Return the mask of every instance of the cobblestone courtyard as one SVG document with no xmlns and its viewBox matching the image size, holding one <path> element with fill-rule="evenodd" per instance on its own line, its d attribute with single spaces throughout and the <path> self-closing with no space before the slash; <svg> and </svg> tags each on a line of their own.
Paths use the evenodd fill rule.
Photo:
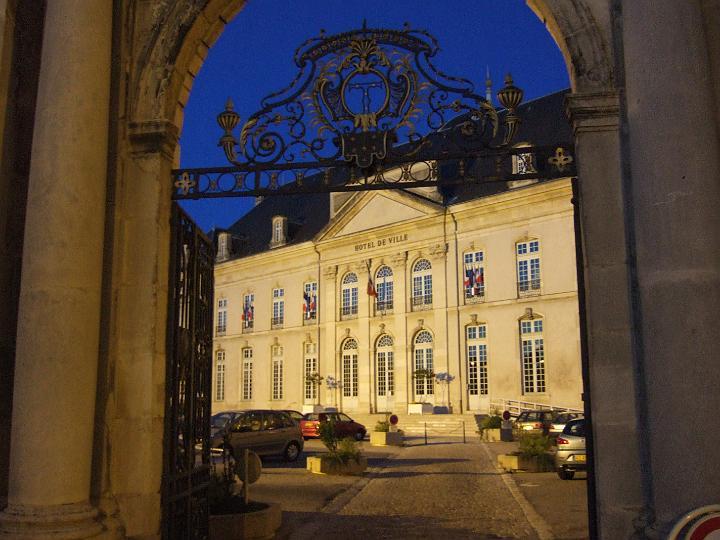
<svg viewBox="0 0 720 540">
<path fill-rule="evenodd" d="M 422 438 L 411 439 L 405 448 L 379 448 L 364 444 L 364 451 L 369 459 L 369 470 L 363 478 L 313 475 L 306 471 L 304 458 L 290 466 L 278 461 L 266 460 L 261 480 L 252 487 L 252 499 L 281 502 L 283 509 L 283 525 L 277 538 L 296 540 L 348 538 L 459 538 L 556 538 L 571 539 L 587 537 L 585 480 L 560 481 L 554 473 L 508 475 L 500 473 L 494 466 L 495 455 L 512 448 L 504 443 L 485 444 L 472 437 L 465 445 L 458 438 L 433 438 L 426 447 Z M 319 441 L 308 441 L 305 454 L 312 455 L 323 451 Z"/>
</svg>

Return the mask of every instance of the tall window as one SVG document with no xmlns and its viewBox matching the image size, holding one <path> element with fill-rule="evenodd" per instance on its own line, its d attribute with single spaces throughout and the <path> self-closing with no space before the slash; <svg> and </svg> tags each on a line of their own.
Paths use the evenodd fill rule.
<svg viewBox="0 0 720 540">
<path fill-rule="evenodd" d="M 216 366 L 215 389 L 215 399 L 218 401 L 224 401 L 225 397 L 225 350 L 218 350 L 216 354 Z"/>
<path fill-rule="evenodd" d="M 377 340 L 376 355 L 377 391 L 377 396 L 390 396 L 394 395 L 394 370 L 393 339 L 388 335 L 383 335 Z"/>
<path fill-rule="evenodd" d="M 393 271 L 387 266 L 383 266 L 377 270 L 375 282 L 377 297 L 376 301 L 377 311 L 381 312 L 392 311 L 393 309 Z"/>
<path fill-rule="evenodd" d="M 467 361 L 468 383 L 468 390 L 470 395 L 488 395 L 488 382 L 487 361 L 486 324 L 475 325 L 468 326 L 466 330 L 467 344 Z"/>
<path fill-rule="evenodd" d="M 280 219 L 276 219 L 273 224 L 273 242 L 276 243 L 280 243 L 282 240 L 282 222 Z"/>
<path fill-rule="evenodd" d="M 305 282 L 303 294 L 303 319 L 306 321 L 314 321 L 317 317 L 317 282 L 311 282 L 306 284 Z"/>
<path fill-rule="evenodd" d="M 481 250 L 474 252 L 469 252 L 464 254 L 464 292 L 466 301 L 473 301 L 482 300 L 485 295 L 484 270 L 484 254 Z"/>
<path fill-rule="evenodd" d="M 358 345 L 356 339 L 348 339 L 343 343 L 342 350 L 342 375 L 343 397 L 358 397 Z"/>
<path fill-rule="evenodd" d="M 516 244 L 517 269 L 518 291 L 518 296 L 531 296 L 540 294 L 541 285 L 540 268 L 540 251 L 539 240 L 529 240 L 531 241 L 521 242 Z"/>
<path fill-rule="evenodd" d="M 432 305 L 432 282 L 431 263 L 425 259 L 420 259 L 414 265 L 412 271 L 412 279 L 413 283 L 412 296 L 412 307 L 422 309 Z"/>
<path fill-rule="evenodd" d="M 216 334 L 220 336 L 226 334 L 227 322 L 227 298 L 220 298 L 218 302 Z"/>
<path fill-rule="evenodd" d="M 313 403 L 317 397 L 317 386 L 314 382 L 310 380 L 311 376 L 318 373 L 317 348 L 316 343 L 304 343 L 304 362 L 305 368 L 304 372 L 305 378 L 305 401 L 308 402 Z"/>
<path fill-rule="evenodd" d="M 531 320 L 520 320 L 520 326 L 522 357 L 522 381 L 524 393 L 542 393 L 546 391 L 545 368 L 544 342 L 543 333 L 543 319 L 536 318 Z"/>
<path fill-rule="evenodd" d="M 272 367 L 272 400 L 279 400 L 283 399 L 283 347 L 275 344 L 272 348 L 272 359 L 271 363 Z"/>
<path fill-rule="evenodd" d="M 242 331 L 251 331 L 254 326 L 254 293 L 244 295 L 243 300 L 243 311 L 241 316 L 242 322 Z"/>
<path fill-rule="evenodd" d="M 358 311 L 358 276 L 354 273 L 347 273 L 342 280 L 341 301 L 341 315 L 344 317 L 351 317 L 357 315 Z"/>
<path fill-rule="evenodd" d="M 274 288 L 273 291 L 273 303 L 272 320 L 271 322 L 272 328 L 278 328 L 283 326 L 284 320 L 284 289 L 280 288 Z"/>
<path fill-rule="evenodd" d="M 242 350 L 243 361 L 242 368 L 243 372 L 242 385 L 242 400 L 252 400 L 253 382 L 253 349 L 248 347 Z"/>
<path fill-rule="evenodd" d="M 431 333 L 424 330 L 418 333 L 414 341 L 414 370 L 433 370 L 433 339 Z M 427 395 L 432 395 L 434 392 L 432 379 L 415 376 L 415 394 L 420 396 Z"/>
</svg>

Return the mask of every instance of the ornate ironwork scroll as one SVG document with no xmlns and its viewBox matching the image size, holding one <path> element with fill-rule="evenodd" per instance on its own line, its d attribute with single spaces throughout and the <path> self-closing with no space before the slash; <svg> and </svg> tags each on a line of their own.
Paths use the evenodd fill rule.
<svg viewBox="0 0 720 540">
<path fill-rule="evenodd" d="M 438 173 L 440 161 L 475 159 L 489 161 L 492 171 L 483 166 L 482 181 L 507 180 L 509 175 L 525 174 L 503 163 L 514 155 L 511 147 L 521 119 L 517 113 L 523 94 L 508 75 L 497 97 L 503 109 L 499 112 L 485 98 L 475 93 L 471 81 L 441 73 L 431 62 L 439 49 L 436 39 L 425 31 L 363 28 L 358 30 L 310 39 L 298 48 L 294 57 L 300 73 L 288 87 L 263 99 L 260 110 L 250 116 L 243 124 L 230 99 L 217 119 L 223 131 L 220 142 L 230 167 L 177 170 L 173 176 L 175 199 L 318 191 L 341 191 L 401 187 L 466 182 L 469 177 L 455 178 Z M 570 176 L 572 162 L 563 162 L 566 168 L 538 167 L 550 175 Z M 570 147 L 562 147 L 563 155 L 572 159 Z M 549 159 L 538 153 L 536 161 Z"/>
<path fill-rule="evenodd" d="M 181 208 L 174 202 L 171 231 L 172 235 L 170 283 L 175 286 L 170 290 L 167 347 L 164 458 L 162 493 L 163 517 L 163 540 L 202 540 L 208 537 L 208 505 L 207 492 L 210 476 L 210 402 L 212 357 L 213 279 L 214 248 L 212 243 Z"/>
</svg>

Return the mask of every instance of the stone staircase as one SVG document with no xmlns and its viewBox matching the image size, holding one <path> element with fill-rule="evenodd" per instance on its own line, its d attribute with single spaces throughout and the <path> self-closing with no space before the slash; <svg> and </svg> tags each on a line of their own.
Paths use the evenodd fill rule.
<svg viewBox="0 0 720 540">
<path fill-rule="evenodd" d="M 469 414 L 439 414 L 419 415 L 397 414 L 399 420 L 397 426 L 408 435 L 421 436 L 427 431 L 428 437 L 435 436 L 454 436 L 463 437 L 463 428 L 467 437 L 477 437 L 479 415 Z M 369 432 L 373 431 L 374 427 L 378 421 L 385 420 L 386 414 L 370 414 L 352 413 L 348 415 L 354 420 L 364 425 Z"/>
</svg>

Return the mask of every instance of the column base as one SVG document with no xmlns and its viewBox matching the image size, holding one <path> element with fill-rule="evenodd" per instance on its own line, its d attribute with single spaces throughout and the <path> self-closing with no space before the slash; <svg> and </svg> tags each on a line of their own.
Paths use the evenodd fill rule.
<svg viewBox="0 0 720 540">
<path fill-rule="evenodd" d="M 77 540 L 93 538 L 99 535 L 103 530 L 101 525 L 96 520 L 98 513 L 97 509 L 86 503 L 76 503 L 74 504 L 47 506 L 19 505 L 9 504 L 7 508 L 0 513 L 0 539 L 9 538 L 16 540 L 38 540 L 42 539 L 63 540 Z"/>
</svg>

